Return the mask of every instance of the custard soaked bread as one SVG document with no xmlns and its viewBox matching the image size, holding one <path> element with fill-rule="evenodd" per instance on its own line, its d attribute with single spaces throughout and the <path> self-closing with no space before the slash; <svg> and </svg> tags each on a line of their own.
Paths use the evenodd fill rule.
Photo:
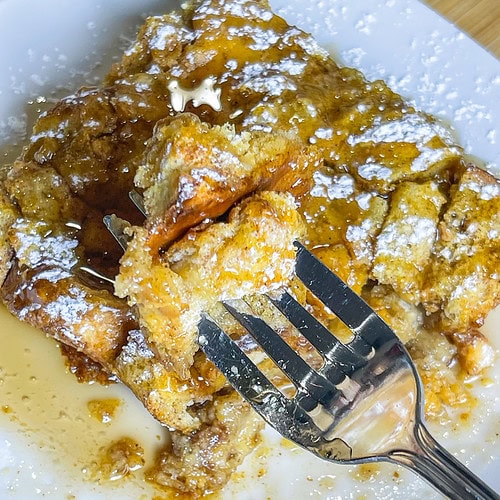
<svg viewBox="0 0 500 500">
<path fill-rule="evenodd" d="M 267 2 L 254 0 L 194 1 L 180 11 L 147 19 L 136 40 L 98 88 L 83 88 L 37 119 L 29 145 L 3 178 L 0 208 L 2 299 L 11 312 L 61 342 L 81 377 L 94 376 L 98 366 L 104 376 L 126 383 L 156 418 L 171 430 L 171 443 L 148 474 L 150 480 L 194 497 L 221 488 L 258 441 L 262 422 L 234 393 L 196 345 L 196 325 L 202 311 L 209 310 L 251 355 L 255 347 L 217 305 L 218 300 L 245 296 L 259 308 L 258 294 L 287 286 L 327 324 L 342 333 L 338 321 L 293 279 L 293 241 L 298 238 L 375 307 L 408 345 L 422 373 L 430 399 L 428 415 L 446 419 L 447 406 L 468 401 L 467 390 L 453 360 L 459 359 L 461 370 L 476 374 L 493 363 L 493 350 L 477 329 L 499 300 L 500 181 L 467 161 L 451 132 L 431 117 L 418 111 L 380 81 L 368 82 L 357 70 L 339 67 L 311 37 L 272 13 Z M 130 244 L 124 256 L 102 223 L 103 215 L 114 214 L 130 222 Z M 269 317 L 305 356 L 310 352 L 291 328 Z M 138 188 L 145 199 L 146 220 L 128 199 L 128 192 Z"/>
</svg>

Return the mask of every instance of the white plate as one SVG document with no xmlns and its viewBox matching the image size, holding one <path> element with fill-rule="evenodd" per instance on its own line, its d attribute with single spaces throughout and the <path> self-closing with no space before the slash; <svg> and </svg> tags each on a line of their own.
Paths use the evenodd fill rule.
<svg viewBox="0 0 500 500">
<path fill-rule="evenodd" d="M 138 480 L 119 481 L 111 485 L 97 485 L 88 480 L 88 466 L 98 447 L 126 433 L 147 446 L 147 460 L 161 444 L 161 429 L 123 387 L 80 386 L 65 369 L 54 343 L 0 310 L 0 498 L 128 498 L 151 497 L 154 492 Z M 291 23 L 313 33 L 319 41 L 347 64 L 361 68 L 370 79 L 384 78 L 400 93 L 412 99 L 416 105 L 451 122 L 469 153 L 483 159 L 489 168 L 499 174 L 498 126 L 500 114 L 500 81 L 498 61 L 416 0 L 357 1 L 325 0 L 307 3 L 300 0 L 277 0 L 270 3 Z M 37 111 L 48 108 L 51 101 L 86 83 L 96 83 L 106 71 L 110 60 L 120 54 L 145 14 L 164 12 L 178 4 L 160 0 L 0 0 L 0 153 L 1 163 L 17 154 Z M 257 449 L 224 492 L 224 497 L 253 499 L 330 498 L 411 498 L 434 497 L 434 492 L 408 472 L 388 465 L 360 469 L 323 463 L 300 450 L 285 445 L 270 431 L 265 444 Z M 478 380 L 475 386 L 481 403 L 473 419 L 466 424 L 432 429 L 438 439 L 499 490 L 498 473 L 500 403 L 497 389 L 500 373 L 498 362 L 489 379 Z M 124 401 L 120 412 L 110 425 L 99 423 L 88 414 L 86 402 L 103 397 L 119 397 Z M 500 310 L 492 313 L 484 330 L 493 337 L 500 322 Z"/>
</svg>

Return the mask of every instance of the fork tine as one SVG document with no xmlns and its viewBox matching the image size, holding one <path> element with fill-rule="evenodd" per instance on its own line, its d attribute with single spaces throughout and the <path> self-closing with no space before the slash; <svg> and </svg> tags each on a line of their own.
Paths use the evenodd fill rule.
<svg viewBox="0 0 500 500">
<path fill-rule="evenodd" d="M 78 269 L 82 272 L 87 274 L 89 276 L 98 280 L 98 281 L 114 285 L 115 281 L 107 276 L 101 273 L 90 267 L 86 266 L 80 266 Z"/>
<path fill-rule="evenodd" d="M 129 193 L 129 197 L 130 199 L 136 207 L 141 213 L 142 215 L 146 217 L 147 215 L 144 203 L 144 199 L 142 195 L 137 191 L 132 189 Z"/>
<path fill-rule="evenodd" d="M 317 402 L 327 405 L 338 391 L 334 384 L 341 382 L 346 377 L 340 371 L 333 374 L 334 379 L 328 380 L 313 369 L 266 323 L 262 319 L 251 314 L 240 311 L 225 301 L 224 306 L 233 317 L 248 330 L 265 352 L 294 384 L 299 390 L 305 390 Z M 306 403 L 307 399 L 301 398 L 301 403 L 307 411 L 316 406 L 315 402 Z"/>
<path fill-rule="evenodd" d="M 203 314 L 198 326 L 199 332 L 198 343 L 209 359 L 211 359 L 217 367 L 225 376 L 231 384 L 235 384 L 239 389 L 244 392 L 243 396 L 250 401 L 259 402 L 262 400 L 262 395 L 273 394 L 278 397 L 282 394 L 277 389 L 236 344 L 207 314 Z M 241 384 L 244 379 L 245 384 Z"/>
<path fill-rule="evenodd" d="M 333 369 L 341 371 L 347 375 L 349 375 L 356 369 L 366 364 L 366 359 L 341 342 L 320 322 L 313 316 L 287 292 L 283 292 L 283 294 L 278 298 L 269 297 L 271 301 L 282 313 L 298 330 L 318 351 L 321 355 L 331 363 Z"/>
<path fill-rule="evenodd" d="M 109 215 L 105 215 L 103 218 L 103 222 L 108 230 L 114 237 L 119 244 L 121 248 L 125 251 L 130 240 L 130 236 L 125 233 L 125 228 L 130 227 L 130 223 L 127 221 L 118 217 L 114 214 Z"/>
<path fill-rule="evenodd" d="M 394 334 L 387 324 L 382 320 L 364 300 L 353 291 L 335 274 L 300 243 L 296 241 L 297 253 L 295 273 L 307 287 L 354 332 L 355 338 L 349 345 L 355 350 L 366 356 L 386 342 L 394 340 Z"/>
<path fill-rule="evenodd" d="M 314 447 L 321 439 L 318 435 L 318 429 L 310 415 L 293 401 L 284 396 L 268 379 L 236 344 L 207 314 L 203 314 L 198 324 L 199 335 L 198 340 L 200 346 L 206 355 L 223 374 L 229 382 L 252 407 L 273 427 L 285 437 L 305 447 Z"/>
</svg>

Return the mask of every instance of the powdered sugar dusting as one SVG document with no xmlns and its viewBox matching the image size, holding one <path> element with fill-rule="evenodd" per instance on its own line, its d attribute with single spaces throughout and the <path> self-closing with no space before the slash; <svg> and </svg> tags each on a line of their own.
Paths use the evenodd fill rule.
<svg viewBox="0 0 500 500">
<path fill-rule="evenodd" d="M 399 222 L 386 225 L 377 239 L 377 245 L 376 256 L 387 256 L 412 259 L 414 247 L 419 245 L 423 242 L 431 242 L 435 240 L 436 234 L 436 222 L 429 218 L 411 215 L 401 219 Z"/>
<path fill-rule="evenodd" d="M 370 261 L 368 260 L 372 258 L 373 251 L 371 241 L 371 233 L 373 229 L 373 223 L 369 218 L 362 221 L 361 225 L 348 225 L 346 232 L 346 240 L 352 243 L 357 259 Z"/>
<path fill-rule="evenodd" d="M 460 185 L 460 191 L 469 190 L 476 192 L 479 196 L 479 199 L 487 201 L 500 196 L 500 183 L 494 184 L 480 184 L 476 182 L 471 181 Z"/>
<path fill-rule="evenodd" d="M 413 143 L 421 145 L 426 143 L 436 136 L 440 137 L 451 142 L 452 138 L 448 129 L 436 123 L 432 124 L 420 114 L 409 114 L 398 120 L 382 122 L 378 119 L 371 128 L 362 134 L 357 136 L 350 136 L 347 142 L 351 145 L 355 145 L 364 142 L 404 142 Z"/>
<path fill-rule="evenodd" d="M 326 175 L 318 170 L 313 176 L 315 183 L 310 192 L 312 197 L 324 197 L 331 200 L 336 199 L 342 199 L 346 198 L 354 193 L 354 180 L 350 175 L 334 176 Z"/>
<path fill-rule="evenodd" d="M 412 143 L 416 145 L 420 153 L 413 161 L 410 169 L 414 172 L 425 171 L 429 166 L 442 160 L 451 155 L 460 155 L 460 149 L 453 147 L 454 139 L 450 130 L 437 122 L 431 122 L 422 114 L 405 114 L 401 119 L 383 122 L 379 119 L 375 121 L 372 127 L 360 135 L 352 135 L 348 137 L 348 143 L 353 146 L 366 142 L 380 143 L 385 142 L 403 142 Z M 391 169 L 378 164 L 372 160 L 360 167 L 360 175 L 367 179 L 388 179 L 391 175 Z M 427 145 L 432 138 L 436 136 L 447 143 L 448 147 L 433 148 Z"/>
<path fill-rule="evenodd" d="M 365 164 L 358 167 L 358 174 L 363 178 L 367 180 L 371 180 L 376 179 L 384 180 L 390 179 L 392 174 L 392 170 L 385 166 L 375 162 L 369 162 Z"/>
<path fill-rule="evenodd" d="M 356 23 L 355 27 L 359 32 L 365 35 L 371 35 L 371 26 L 377 22 L 377 17 L 371 13 L 364 14 Z"/>
</svg>

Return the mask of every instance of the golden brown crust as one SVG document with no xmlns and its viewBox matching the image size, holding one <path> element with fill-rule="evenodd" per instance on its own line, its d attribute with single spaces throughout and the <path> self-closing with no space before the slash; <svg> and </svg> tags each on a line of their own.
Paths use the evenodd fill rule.
<svg viewBox="0 0 500 500">
<path fill-rule="evenodd" d="M 59 343 L 59 348 L 65 359 L 66 365 L 70 373 L 74 375 L 80 383 L 92 383 L 97 382 L 102 385 L 112 384 L 118 380 L 114 377 L 99 364 L 82 352 L 75 349 L 63 343 Z"/>
<path fill-rule="evenodd" d="M 204 220 L 219 217 L 244 196 L 254 191 L 275 187 L 279 181 L 278 190 L 288 190 L 315 159 L 314 153 L 295 137 L 290 138 L 280 133 L 268 134 L 259 132 L 236 134 L 233 126 L 212 126 L 203 122 L 195 115 L 187 113 L 173 119 L 159 121 L 149 142 L 144 160 L 139 166 L 135 179 L 136 185 L 144 190 L 144 202 L 148 217 L 146 224 L 149 233 L 148 242 L 152 255 L 156 255 L 184 233 Z"/>
<path fill-rule="evenodd" d="M 0 284 L 3 283 L 11 267 L 11 263 L 13 255 L 13 249 L 9 242 L 8 234 L 18 215 L 15 206 L 10 201 L 5 191 L 1 185 L 0 187 Z"/>
<path fill-rule="evenodd" d="M 189 434 L 199 429 L 201 422 L 191 408 L 195 405 L 204 403 L 212 399 L 214 393 L 220 390 L 226 383 L 225 379 L 205 357 L 200 355 L 195 355 L 193 364 L 189 368 L 189 376 L 183 380 L 174 371 L 166 369 L 164 364 L 149 346 L 141 331 L 135 330 L 130 333 L 128 340 L 115 364 L 115 370 L 120 379 L 129 385 L 152 415 L 171 429 L 175 429 L 182 433 Z"/>
</svg>

